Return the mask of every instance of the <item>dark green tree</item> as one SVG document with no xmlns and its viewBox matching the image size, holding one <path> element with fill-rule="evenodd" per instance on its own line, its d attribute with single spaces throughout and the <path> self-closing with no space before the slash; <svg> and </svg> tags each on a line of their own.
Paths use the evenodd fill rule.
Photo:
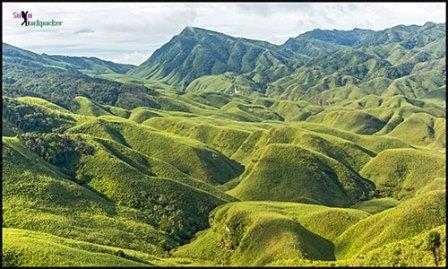
<svg viewBox="0 0 448 269">
<path fill-rule="evenodd" d="M 433 231 L 429 233 L 426 240 L 426 249 L 430 251 L 432 253 L 434 260 L 435 266 L 438 266 L 438 250 L 441 244 L 441 238 L 440 233 L 436 231 Z"/>
</svg>

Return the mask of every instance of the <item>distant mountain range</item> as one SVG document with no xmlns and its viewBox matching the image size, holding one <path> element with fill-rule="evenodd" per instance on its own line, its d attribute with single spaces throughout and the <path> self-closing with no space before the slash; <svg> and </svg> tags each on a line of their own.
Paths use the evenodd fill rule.
<svg viewBox="0 0 448 269">
<path fill-rule="evenodd" d="M 446 25 L 427 22 L 422 26 L 411 25 L 407 26 L 401 25 L 380 31 L 357 29 L 346 31 L 317 29 L 289 39 L 282 45 L 274 45 L 267 42 L 233 37 L 220 33 L 198 28 L 187 27 L 180 34 L 175 36 L 167 43 L 153 53 L 149 59 L 139 66 L 128 71 L 128 75 L 150 80 L 158 80 L 177 87 L 181 91 L 204 89 L 211 90 L 201 78 L 208 75 L 226 75 L 219 77 L 220 81 L 236 77 L 231 83 L 233 87 L 247 89 L 248 84 L 251 91 L 273 94 L 295 99 L 305 94 L 297 85 L 293 89 L 288 86 L 298 76 L 303 76 L 301 80 L 307 82 L 307 88 L 316 87 L 318 92 L 328 89 L 328 83 L 335 86 L 358 85 L 383 80 L 392 80 L 400 78 L 411 80 L 420 74 L 436 69 L 444 69 L 445 39 Z M 424 97 L 412 89 L 404 89 L 410 96 Z M 424 92 L 432 92 L 442 85 L 437 84 Z M 380 90 L 385 91 L 390 84 L 386 81 L 387 87 Z"/>
<path fill-rule="evenodd" d="M 161 82 L 169 85 L 181 92 L 223 92 L 227 94 L 238 94 L 249 95 L 254 93 L 293 100 L 302 99 L 323 103 L 330 101 L 323 92 L 336 87 L 349 87 L 344 91 L 362 91 L 368 94 L 387 95 L 402 94 L 407 97 L 422 98 L 443 97 L 444 85 L 443 78 L 446 72 L 445 64 L 446 25 L 428 22 L 422 26 L 413 25 L 407 26 L 401 25 L 380 31 L 357 29 L 346 31 L 317 29 L 289 39 L 282 45 L 276 45 L 263 41 L 232 37 L 218 32 L 198 28 L 188 27 L 154 52 L 148 60 L 138 66 L 118 64 L 96 58 L 40 55 L 3 44 L 3 59 L 7 61 L 31 61 L 36 64 L 75 70 L 91 75 L 109 73 L 125 74 L 138 79 Z"/>
</svg>

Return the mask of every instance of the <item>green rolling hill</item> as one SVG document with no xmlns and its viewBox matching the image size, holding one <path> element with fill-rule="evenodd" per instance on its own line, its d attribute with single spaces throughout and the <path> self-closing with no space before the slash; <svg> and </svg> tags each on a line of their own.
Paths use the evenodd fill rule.
<svg viewBox="0 0 448 269">
<path fill-rule="evenodd" d="M 436 266 L 446 266 L 446 49 L 446 25 L 429 22 L 423 25 L 400 25 L 379 31 L 356 29 L 346 31 L 317 29 L 289 39 L 282 45 L 236 37 L 201 28 L 187 27 L 155 52 L 139 66 L 114 63 L 96 58 L 40 54 L 2 43 L 2 82 L 2 266 Z"/>
</svg>

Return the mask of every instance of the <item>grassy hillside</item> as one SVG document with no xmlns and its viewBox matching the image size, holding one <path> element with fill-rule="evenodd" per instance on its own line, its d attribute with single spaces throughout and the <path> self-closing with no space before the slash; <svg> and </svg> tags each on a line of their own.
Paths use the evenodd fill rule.
<svg viewBox="0 0 448 269">
<path fill-rule="evenodd" d="M 3 207 L 3 227 L 12 227 L 46 232 L 59 236 L 101 244 L 127 248 L 133 248 L 155 253 L 164 253 L 162 246 L 169 248 L 175 246 L 175 241 L 146 221 L 138 211 L 129 208 L 116 205 L 93 190 L 79 185 L 72 181 L 55 166 L 43 160 L 24 146 L 15 138 L 3 138 L 3 166 L 2 175 L 4 179 L 2 183 L 3 191 L 2 195 Z"/>
<path fill-rule="evenodd" d="M 64 68 L 70 68 L 89 73 L 125 73 L 134 66 L 132 65 L 115 63 L 108 61 L 102 60 L 98 58 L 94 57 L 72 57 L 68 56 L 56 55 L 38 54 L 23 50 L 5 43 L 2 43 L 3 56 L 10 57 L 15 57 L 24 59 L 29 60 L 35 63 L 39 63 L 44 64 L 48 66 L 52 66 Z"/>
<path fill-rule="evenodd" d="M 40 54 L 3 44 L 2 157 L 2 266 L 427 266 L 446 266 L 446 78 L 445 24 L 427 23 L 423 25 L 401 25 L 378 31 L 359 29 L 345 31 L 315 29 L 279 45 L 227 35 L 199 28 L 188 27 L 154 52 L 148 60 L 138 67 L 89 58 Z"/>
<path fill-rule="evenodd" d="M 361 134 L 372 134 L 376 132 L 382 128 L 384 124 L 381 120 L 378 119 L 373 116 L 368 114 L 361 111 L 334 111 L 330 112 L 324 113 L 319 113 L 318 115 L 309 117 L 307 120 L 311 122 L 323 123 L 324 124 L 336 127 L 337 128 L 350 131 Z"/>
<path fill-rule="evenodd" d="M 396 199 L 391 198 L 387 197 L 388 198 L 383 198 L 373 199 L 365 201 L 362 201 L 352 206 L 351 208 L 358 209 L 367 212 L 371 214 L 375 214 L 390 208 L 396 207 L 399 203 Z"/>
<path fill-rule="evenodd" d="M 411 266 L 417 264 L 424 266 L 436 266 L 436 260 L 438 266 L 446 266 L 446 225 L 441 225 L 439 226 L 410 238 L 391 243 L 379 248 L 368 252 L 364 255 L 361 255 L 355 259 L 345 262 L 345 264 L 359 265 L 362 266 L 373 265 L 382 266 L 386 265 L 401 266 Z M 433 252 L 431 254 L 429 241 L 432 234 L 439 234 L 441 246 L 437 247 L 435 258 Z"/>
<path fill-rule="evenodd" d="M 435 267 L 436 265 L 442 267 L 446 265 L 446 225 L 440 225 L 440 226 L 410 238 L 401 240 L 394 243 L 390 243 L 361 255 L 356 258 L 353 258 L 331 262 L 293 259 L 276 261 L 267 265 L 272 266 L 333 266 L 339 266 L 348 267 L 353 266 L 370 267 L 399 266 L 408 267 L 417 265 L 424 267 Z M 430 241 L 434 234 L 439 234 L 441 244 L 435 252 L 435 257 L 430 248 Z"/>
<path fill-rule="evenodd" d="M 25 266 L 143 266 L 148 265 L 146 261 L 141 261 L 125 258 L 125 254 L 118 249 L 103 247 L 102 246 L 58 237 L 42 233 L 18 229 L 4 228 L 2 231 L 2 239 L 4 244 L 2 265 L 10 267 Z"/>
<path fill-rule="evenodd" d="M 70 133 L 83 133 L 111 140 L 134 149 L 144 154 L 167 162 L 177 167 L 180 171 L 189 175 L 195 178 L 212 184 L 223 183 L 239 175 L 242 170 L 241 166 L 221 153 L 212 149 L 201 143 L 196 141 L 178 136 L 172 135 L 128 121 L 122 120 L 109 121 L 102 119 L 96 119 L 80 125 L 69 130 Z"/>
<path fill-rule="evenodd" d="M 360 211 L 349 209 L 334 209 L 322 206 L 291 203 L 247 202 L 240 202 L 226 205 L 218 208 L 212 213 L 211 228 L 199 234 L 197 238 L 189 244 L 181 247 L 176 251 L 175 256 L 188 257 L 207 260 L 215 260 L 218 264 L 247 265 L 265 265 L 272 262 L 293 258 L 325 260 L 334 260 L 332 239 L 353 223 L 369 215 Z M 280 235 L 280 239 L 274 235 Z"/>
<path fill-rule="evenodd" d="M 389 149 L 380 153 L 362 168 L 360 174 L 367 178 L 371 179 L 375 184 L 378 190 L 385 196 L 395 197 L 400 199 L 410 197 L 437 178 L 442 177 L 446 177 L 446 172 L 445 158 L 443 154 L 438 154 L 416 149 Z"/>
<path fill-rule="evenodd" d="M 271 144 L 260 149 L 254 156 L 242 177 L 241 183 L 228 193 L 242 200 L 262 200 L 306 202 L 343 207 L 362 199 L 367 199 L 373 189 L 373 185 L 337 161 L 321 154 L 298 146 L 277 144 Z"/>
<path fill-rule="evenodd" d="M 434 191 L 418 196 L 403 203 L 394 208 L 387 210 L 360 221 L 349 228 L 342 234 L 337 239 L 335 243 L 335 254 L 338 259 L 346 258 L 356 256 L 389 243 L 415 236 L 427 230 L 441 225 L 445 223 L 445 215 L 446 211 L 445 204 L 446 200 L 445 191 Z"/>
<path fill-rule="evenodd" d="M 282 70 L 287 69 L 292 53 L 284 50 L 267 42 L 240 38 L 231 37 L 220 33 L 199 28 L 190 27 L 186 27 L 181 33 L 175 36 L 167 43 L 153 53 L 149 59 L 136 68 L 130 70 L 127 74 L 140 78 L 152 80 L 159 80 L 175 86 L 182 92 L 190 82 L 201 76 L 220 74 L 227 72 L 232 72 L 240 74 L 255 71 L 255 75 L 251 78 L 256 82 L 264 82 L 268 79 L 283 73 Z"/>
</svg>

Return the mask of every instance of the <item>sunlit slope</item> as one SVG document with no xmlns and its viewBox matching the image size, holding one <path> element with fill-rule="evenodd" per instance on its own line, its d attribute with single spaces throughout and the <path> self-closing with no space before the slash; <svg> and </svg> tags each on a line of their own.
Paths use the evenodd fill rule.
<svg viewBox="0 0 448 269">
<path fill-rule="evenodd" d="M 25 266 L 148 266 L 150 263 L 144 260 L 139 261 L 125 258 L 125 252 L 121 258 L 119 248 L 107 247 L 64 238 L 27 230 L 8 228 L 2 228 L 3 253 L 2 266 L 12 267 Z"/>
<path fill-rule="evenodd" d="M 79 96 L 74 99 L 75 103 L 73 106 L 72 111 L 78 114 L 90 116 L 92 116 L 111 115 L 111 113 L 107 111 L 107 109 L 98 104 L 95 103 L 85 97 L 83 97 Z"/>
<path fill-rule="evenodd" d="M 143 156 L 110 143 L 107 146 L 104 142 L 92 155 L 82 156 L 76 172 L 75 180 L 88 186 L 118 204 L 139 210 L 147 217 L 154 220 L 160 228 L 176 238 L 184 240 L 192 236 L 194 232 L 205 227 L 208 213 L 216 206 L 231 200 L 231 198 L 210 187 L 184 175 L 182 180 L 176 180 L 160 176 L 176 173 L 175 177 L 182 177 L 181 173 L 169 165 L 151 162 L 156 167 L 155 171 L 163 170 L 168 172 L 159 172 L 157 176 L 150 169 L 150 165 Z M 218 198 L 209 192 L 215 193 L 225 199 Z"/>
<path fill-rule="evenodd" d="M 250 95 L 260 89 L 260 86 L 253 81 L 243 77 L 244 76 L 237 76 L 231 73 L 225 73 L 220 75 L 213 75 L 203 76 L 196 79 L 191 82 L 186 89 L 186 92 L 198 94 L 199 93 L 208 93 L 213 92 L 222 93 L 230 95 Z"/>
<path fill-rule="evenodd" d="M 266 130 L 258 130 L 252 133 L 245 141 L 233 156 L 237 160 L 243 163 L 247 163 L 250 159 L 250 157 L 257 150 L 267 145 L 275 143 L 300 145 L 301 146 L 318 152 L 335 159 L 356 171 L 358 171 L 374 156 L 379 152 L 388 148 L 396 148 L 409 147 L 409 145 L 398 139 L 384 136 L 373 136 L 359 135 L 329 127 L 321 124 L 301 123 L 300 124 L 276 125 Z"/>
<path fill-rule="evenodd" d="M 292 203 L 268 202 L 244 202 L 232 203 L 218 208 L 212 213 L 211 228 L 202 232 L 190 243 L 181 247 L 175 252 L 176 256 L 207 260 L 212 260 L 218 264 L 245 265 L 325 265 L 360 265 L 367 266 L 390 265 L 434 265 L 433 257 L 426 247 L 429 231 L 436 231 L 441 234 L 442 245 L 439 260 L 444 261 L 443 250 L 445 246 L 444 217 L 444 191 L 439 191 L 414 198 L 394 208 L 373 215 L 359 210 L 334 208 L 322 206 Z M 307 237 L 311 233 L 319 237 L 310 242 Z M 271 234 L 281 234 L 283 240 L 274 239 Z M 334 250 L 335 258 L 330 255 Z"/>
<path fill-rule="evenodd" d="M 97 145 L 102 152 L 111 158 L 115 158 L 120 161 L 127 164 L 142 173 L 149 176 L 167 179 L 171 179 L 177 181 L 177 182 L 186 184 L 199 190 L 213 195 L 225 201 L 235 200 L 232 197 L 218 190 L 216 187 L 194 178 L 182 172 L 172 165 L 168 163 L 158 159 L 150 157 L 120 144 L 107 139 L 96 138 L 92 138 L 92 142 Z M 82 170 L 83 168 L 79 170 L 79 177 L 76 179 L 82 182 L 86 180 L 84 173 L 90 173 L 90 171 Z M 95 158 L 89 158 L 89 161 L 96 162 Z M 94 168 L 98 164 L 92 164 Z M 114 165 L 110 163 L 108 165 Z"/>
<path fill-rule="evenodd" d="M 80 240 L 89 241 L 94 243 L 142 250 L 152 253 L 163 253 L 161 246 L 169 248 L 175 246 L 175 241 L 149 223 L 144 221 L 138 211 L 117 205 L 94 191 L 72 181 L 56 167 L 46 162 L 23 146 L 17 138 L 3 138 L 3 166 L 2 173 L 3 179 L 2 183 L 3 189 L 2 197 L 3 207 L 3 227 L 13 227 L 41 231 L 64 237 Z"/>
<path fill-rule="evenodd" d="M 225 266 L 425 266 L 446 266 L 446 193 L 446 25 L 427 22 L 423 25 L 400 25 L 380 31 L 356 29 L 346 31 L 317 29 L 288 40 L 284 45 L 233 37 L 209 30 L 187 27 L 138 67 L 111 63 L 94 58 L 41 55 L 3 43 L 2 157 L 3 266 L 64 266 L 190 266 L 210 265 Z"/>
<path fill-rule="evenodd" d="M 244 265 L 265 265 L 274 261 L 295 258 L 310 260 L 334 260 L 332 239 L 342 232 L 349 226 L 363 218 L 368 217 L 367 213 L 350 209 L 334 209 L 322 206 L 291 203 L 267 202 L 240 202 L 226 205 L 217 209 L 212 213 L 211 228 L 199 234 L 197 238 L 191 243 L 181 247 L 176 251 L 175 256 L 212 260 L 219 264 Z"/>
<path fill-rule="evenodd" d="M 387 244 L 414 236 L 445 223 L 445 217 L 446 209 L 445 204 L 446 200 L 445 191 L 433 191 L 418 196 L 403 203 L 392 209 L 387 210 L 364 219 L 347 229 L 344 233 L 339 236 L 335 242 L 335 254 L 338 259 L 342 259 L 356 256 Z"/>
<path fill-rule="evenodd" d="M 198 230 L 206 227 L 208 214 L 215 206 L 235 200 L 214 187 L 203 182 L 192 178 L 178 170 L 173 166 L 162 161 L 148 157 L 114 142 L 86 136 L 82 138 L 87 144 L 92 146 L 92 152 L 87 153 L 66 154 L 64 159 L 48 159 L 57 166 L 51 165 L 33 154 L 20 144 L 34 145 L 44 140 L 42 158 L 47 158 L 55 148 L 50 148 L 59 136 L 45 136 L 27 139 L 23 142 L 13 138 L 6 140 L 12 144 L 9 154 L 15 154 L 17 159 L 29 162 L 24 156 L 18 155 L 22 150 L 37 160 L 37 165 L 47 168 L 45 172 L 59 176 L 62 183 L 84 192 L 104 203 L 102 211 L 98 212 L 91 206 L 86 207 L 94 211 L 96 215 L 88 215 L 89 210 L 79 212 L 75 210 L 72 214 L 84 214 L 78 221 L 70 220 L 75 225 L 79 225 L 80 221 L 88 221 L 84 218 L 91 219 L 89 229 L 94 229 L 99 221 L 103 221 L 113 229 L 120 229 L 125 222 L 130 224 L 123 232 L 127 232 L 135 227 L 144 226 L 140 221 L 146 222 L 150 224 L 146 230 L 151 228 L 158 231 L 148 234 L 150 242 L 155 245 L 151 251 L 158 251 L 159 247 L 170 249 L 178 242 L 188 239 Z M 27 210 L 21 210 L 20 214 L 14 211 L 15 207 L 4 207 L 8 217 L 6 223 L 11 222 L 11 226 L 50 232 L 67 220 L 61 219 L 61 223 L 54 223 L 47 225 L 41 225 L 49 220 L 50 215 L 31 207 Z M 92 239 L 89 234 L 84 236 L 73 233 L 74 238 L 101 243 L 107 240 L 108 244 L 122 246 L 123 242 L 110 238 L 105 239 L 100 237 Z M 4 181 L 4 190 L 11 189 L 12 204 L 19 197 L 15 194 L 20 183 L 14 181 Z M 37 217 L 31 221 L 18 217 L 35 210 Z M 61 210 L 57 210 L 52 214 L 60 214 L 67 217 L 72 217 L 71 213 Z M 5 169 L 4 176 L 10 180 L 14 172 Z M 134 248 L 140 249 L 144 248 L 144 243 L 133 242 Z M 57 196 L 56 199 L 63 199 L 64 203 L 70 203 L 71 199 L 67 197 Z M 8 164 L 11 169 L 24 170 L 16 165 Z M 109 224 L 102 214 L 112 215 Z M 71 226 L 55 231 L 59 235 Z M 75 139 L 79 141 L 80 137 L 68 136 L 63 139 Z M 39 171 L 36 167 L 32 166 L 25 171 Z M 86 197 L 80 197 L 81 202 L 90 202 Z M 38 174 L 26 175 L 25 180 Z M 73 195 L 72 190 L 67 192 L 66 196 Z M 123 223 L 114 219 L 115 214 Z M 80 201 L 79 207 L 85 208 Z M 10 155 L 3 155 L 9 160 Z M 57 185 L 52 187 L 57 192 Z M 137 232 L 132 236 L 140 236 Z M 33 191 L 28 194 L 33 196 Z M 27 202 L 22 207 L 27 207 Z"/>
<path fill-rule="evenodd" d="M 387 197 L 388 198 L 381 198 L 373 199 L 365 201 L 362 201 L 352 206 L 351 208 L 358 209 L 367 212 L 371 214 L 375 214 L 390 208 L 392 208 L 398 205 L 400 203 L 396 199 Z"/>
<path fill-rule="evenodd" d="M 342 266 L 346 267 L 355 266 L 371 267 L 386 266 L 413 266 L 436 267 L 436 262 L 433 254 L 429 249 L 429 244 L 431 235 L 440 234 L 440 245 L 437 252 L 437 265 L 442 267 L 446 265 L 446 225 L 441 225 L 437 227 L 421 233 L 415 236 L 411 237 L 381 246 L 357 257 L 334 261 L 320 261 L 293 259 L 276 261 L 269 264 L 269 266 Z"/>
<path fill-rule="evenodd" d="M 167 43 L 152 54 L 150 58 L 139 66 L 129 71 L 129 75 L 150 80 L 161 81 L 175 86 L 178 90 L 182 91 L 194 80 L 205 75 L 212 75 L 232 72 L 237 74 L 248 73 L 249 79 L 256 83 L 265 83 L 269 80 L 287 73 L 291 60 L 292 53 L 268 42 L 232 37 L 218 32 L 192 27 L 186 27 L 182 32 L 175 36 Z"/>
<path fill-rule="evenodd" d="M 223 153 L 227 156 L 232 156 L 249 136 L 253 130 L 262 129 L 254 125 L 242 124 L 237 122 L 212 120 L 205 118 L 191 118 L 167 117 L 159 118 L 150 118 L 142 124 L 153 127 L 163 131 L 190 138 L 197 140 Z"/>
<path fill-rule="evenodd" d="M 419 234 L 418 235 L 391 243 L 385 245 L 360 255 L 356 258 L 350 259 L 345 261 L 341 261 L 340 265 L 379 266 L 413 266 L 417 265 L 422 266 L 434 266 L 436 265 L 433 254 L 428 250 L 429 246 L 428 242 L 431 234 L 436 233 L 440 234 L 440 240 L 441 244 L 439 248 L 437 260 L 438 262 L 438 266 L 446 266 L 446 225 L 441 225 L 437 227 Z"/>
<path fill-rule="evenodd" d="M 362 199 L 367 199 L 374 188 L 372 183 L 362 178 L 344 165 L 333 159 L 319 153 L 296 145 L 271 144 L 259 150 L 254 156 L 242 177 L 241 183 L 233 189 L 229 193 L 242 200 L 266 200 L 300 202 L 308 202 L 343 207 Z"/>
<path fill-rule="evenodd" d="M 248 123 L 214 118 L 210 116 L 142 108 L 129 111 L 129 119 L 111 115 L 79 115 L 41 99 L 21 98 L 16 102 L 8 100 L 10 127 L 24 132 L 35 125 L 25 125 L 9 112 L 40 112 L 52 121 L 50 131 L 64 126 L 69 137 L 85 141 L 95 149 L 93 154 L 82 154 L 73 162 L 54 166 L 31 153 L 18 138 L 4 138 L 5 147 L 19 160 L 34 157 L 33 165 L 9 162 L 11 169 L 3 176 L 14 180 L 4 182 L 14 195 L 4 200 L 5 224 L 11 227 L 44 232 L 64 238 L 89 242 L 72 244 L 41 238 L 41 246 L 54 245 L 57 252 L 47 252 L 18 239 L 14 248 L 28 250 L 17 257 L 24 264 L 32 259 L 37 264 L 44 261 L 28 257 L 42 251 L 57 265 L 63 255 L 75 257 L 84 251 L 83 245 L 93 243 L 101 246 L 89 246 L 85 259 L 73 259 L 73 265 L 87 265 L 96 256 L 105 265 L 111 261 L 126 264 L 150 263 L 156 265 L 201 264 L 264 265 L 331 265 L 358 264 L 362 265 L 413 264 L 432 265 L 431 255 L 422 247 L 409 239 L 425 242 L 428 231 L 441 225 L 439 202 L 445 197 L 435 190 L 444 188 L 444 156 L 437 148 L 416 148 L 392 135 L 364 135 L 333 128 L 324 124 L 269 121 Z M 74 187 L 68 193 L 91 193 L 91 198 L 80 196 L 79 208 L 67 208 L 68 198 L 59 201 L 60 196 L 46 196 L 17 181 L 31 178 L 58 180 Z M 370 220 L 368 226 L 380 226 L 392 222 L 386 218 L 403 221 L 397 234 L 385 228 L 368 235 L 373 241 L 354 242 L 347 231 L 361 225 L 354 233 L 366 232 L 364 221 Z M 218 206 L 236 200 L 216 187 L 232 180 L 229 193 L 242 200 L 258 200 L 225 205 L 235 205 L 220 217 L 208 227 L 209 212 Z M 411 214 L 429 214 L 427 208 L 435 208 L 423 226 L 415 227 L 408 223 Z M 42 197 L 42 209 L 28 197 L 16 201 L 16 189 L 25 188 L 19 193 Z M 401 257 L 391 253 L 382 261 L 379 257 L 381 250 L 401 251 Z M 94 231 L 101 226 L 116 235 L 111 237 L 105 232 L 81 233 L 85 230 Z M 400 203 L 390 198 L 373 199 L 376 195 L 410 199 Z M 170 258 L 166 250 L 188 243 L 175 251 L 175 258 Z M 393 193 L 389 194 L 380 182 L 393 183 Z M 328 208 L 322 205 L 345 207 L 352 205 L 359 210 Z M 264 200 L 304 202 L 323 205 L 270 202 Z M 260 99 L 255 104 L 265 106 L 271 104 L 269 100 Z M 43 176 L 15 171 L 44 171 Z M 39 216 L 32 220 L 26 218 L 27 213 Z M 416 171 L 415 161 L 425 171 Z M 405 181 L 397 180 L 405 170 Z M 115 248 L 123 248 L 125 257 Z M 141 251 L 161 258 L 134 252 Z M 389 160 L 410 160 L 403 163 Z M 199 230 L 195 240 L 189 240 Z M 12 160 L 6 155 L 3 162 Z"/>
<path fill-rule="evenodd" d="M 208 147 L 204 144 L 190 139 L 172 135 L 128 121 L 111 121 L 99 119 L 91 121 L 73 128 L 68 131 L 71 133 L 83 133 L 108 139 L 132 148 L 144 154 L 164 161 L 173 165 L 181 171 L 195 178 L 212 184 L 223 183 L 237 176 L 241 173 L 242 169 L 240 165 L 224 156 L 223 154 Z"/>
<path fill-rule="evenodd" d="M 361 134 L 372 134 L 377 132 L 383 127 L 385 123 L 373 116 L 362 111 L 331 111 L 329 112 L 322 112 L 317 115 L 309 117 L 306 121 L 321 123 L 341 129 L 350 131 Z"/>
<path fill-rule="evenodd" d="M 2 265 L 11 267 L 24 266 L 117 266 L 150 267 L 155 266 L 208 265 L 213 264 L 210 262 L 182 258 L 176 258 L 155 256 L 142 251 L 97 244 L 55 236 L 45 233 L 22 229 L 10 228 L 2 228 L 2 234 L 4 243 L 3 248 Z"/>
<path fill-rule="evenodd" d="M 444 154 L 425 150 L 411 149 L 390 149 L 381 152 L 374 158 L 367 163 L 362 169 L 360 173 L 365 177 L 371 179 L 375 184 L 377 189 L 385 196 L 400 198 L 406 198 L 410 197 L 437 178 L 442 178 L 446 177 L 446 162 Z M 435 189 L 444 189 L 444 185 L 440 185 L 440 187 L 434 186 Z"/>
</svg>

